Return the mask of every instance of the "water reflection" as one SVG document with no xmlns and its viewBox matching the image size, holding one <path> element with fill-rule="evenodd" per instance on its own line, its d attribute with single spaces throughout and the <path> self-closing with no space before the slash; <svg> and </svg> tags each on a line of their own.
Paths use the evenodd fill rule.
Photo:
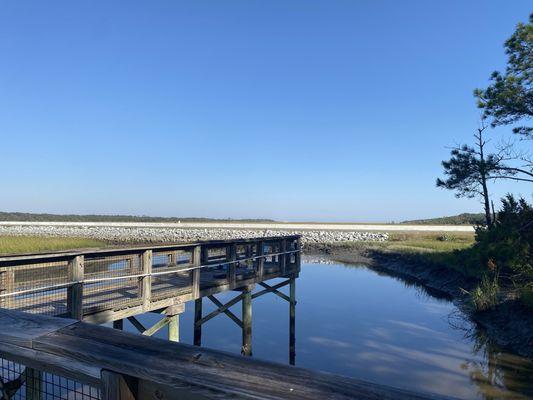
<svg viewBox="0 0 533 400">
<path fill-rule="evenodd" d="M 466 399 L 523 399 L 533 396 L 533 363 L 529 360 L 504 352 L 492 343 L 462 315 L 450 301 L 419 286 L 415 282 L 373 271 L 361 266 L 313 263 L 303 261 L 301 274 L 297 281 L 296 332 L 297 366 L 328 371 L 388 385 L 443 394 Z M 253 340 L 254 357 L 280 362 L 287 362 L 287 353 L 290 342 L 289 310 L 286 301 L 271 294 L 253 300 Z M 205 325 L 202 345 L 240 354 L 241 332 L 229 318 L 214 318 Z M 188 303 L 186 311 L 181 317 L 182 342 L 192 343 L 193 309 Z M 221 295 L 221 301 L 230 299 L 233 294 Z M 155 320 L 153 314 L 141 317 Z M 159 332 L 160 337 L 165 337 L 166 332 Z M 240 311 L 238 307 L 233 311 L 238 315 Z"/>
</svg>

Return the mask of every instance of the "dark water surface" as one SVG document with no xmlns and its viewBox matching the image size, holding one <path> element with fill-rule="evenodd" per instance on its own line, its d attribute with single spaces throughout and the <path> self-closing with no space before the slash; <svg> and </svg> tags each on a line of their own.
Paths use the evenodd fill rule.
<svg viewBox="0 0 533 400">
<path fill-rule="evenodd" d="M 388 385 L 449 395 L 467 399 L 520 399 L 533 397 L 533 361 L 500 351 L 467 321 L 450 301 L 429 296 L 420 288 L 360 266 L 336 264 L 324 264 L 303 260 L 301 273 L 296 283 L 296 366 L 331 372 Z M 267 360 L 288 363 L 289 304 L 271 293 L 253 300 L 253 356 Z M 241 343 L 241 329 L 226 316 L 220 315 L 203 325 L 202 345 L 239 354 Z M 188 302 L 185 313 L 180 316 L 180 333 L 182 342 L 191 344 L 193 329 L 193 304 Z M 147 326 L 158 320 L 158 315 L 150 314 L 139 317 Z M 214 309 L 204 298 L 204 315 Z M 224 302 L 233 297 L 236 293 L 228 293 L 218 298 Z M 231 310 L 240 317 L 240 302 Z M 168 333 L 163 329 L 156 336 L 166 339 Z M 127 321 L 124 329 L 136 331 Z"/>
</svg>

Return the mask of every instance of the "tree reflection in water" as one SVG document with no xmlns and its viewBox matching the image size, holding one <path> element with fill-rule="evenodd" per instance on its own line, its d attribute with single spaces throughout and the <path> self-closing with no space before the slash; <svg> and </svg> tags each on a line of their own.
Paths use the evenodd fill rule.
<svg viewBox="0 0 533 400">
<path fill-rule="evenodd" d="M 473 357 L 461 364 L 461 368 L 469 373 L 470 379 L 478 388 L 481 395 L 487 400 L 506 399 L 527 399 L 533 397 L 533 362 L 526 358 L 507 353 L 490 338 L 486 331 L 473 322 L 458 309 L 449 316 L 450 326 L 463 332 L 465 338 L 471 340 L 473 344 L 472 349 Z"/>
</svg>

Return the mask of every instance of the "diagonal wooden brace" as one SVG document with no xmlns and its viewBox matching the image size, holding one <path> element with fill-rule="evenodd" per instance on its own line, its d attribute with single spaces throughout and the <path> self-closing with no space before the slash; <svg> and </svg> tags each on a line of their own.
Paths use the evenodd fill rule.
<svg viewBox="0 0 533 400">
<path fill-rule="evenodd" d="M 239 302 L 242 298 L 242 293 L 224 305 L 217 299 L 213 296 L 207 296 L 218 308 L 197 322 L 200 325 L 208 321 L 218 315 L 224 313 L 234 321 L 238 326 L 242 328 L 242 324 L 241 320 L 232 313 L 229 308 Z"/>
<path fill-rule="evenodd" d="M 273 293 L 285 300 L 289 302 L 290 302 L 290 297 L 281 292 L 276 289 L 278 289 L 289 284 L 291 280 L 287 280 L 272 286 L 271 286 L 263 282 L 258 282 L 259 285 L 265 288 L 265 289 L 252 295 L 252 299 L 256 298 L 268 293 Z"/>
</svg>

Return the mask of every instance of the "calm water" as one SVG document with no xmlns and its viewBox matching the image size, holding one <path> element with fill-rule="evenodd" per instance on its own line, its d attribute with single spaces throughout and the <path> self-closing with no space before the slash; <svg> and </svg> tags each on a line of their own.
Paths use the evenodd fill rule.
<svg viewBox="0 0 533 400">
<path fill-rule="evenodd" d="M 383 384 L 450 395 L 466 399 L 517 399 L 533 397 L 533 363 L 523 358 L 503 352 L 491 344 L 464 319 L 451 302 L 428 295 L 420 288 L 363 267 L 337 264 L 323 264 L 303 261 L 301 274 L 297 281 L 296 334 L 296 365 L 340 374 Z M 254 299 L 253 308 L 253 357 L 288 363 L 288 342 L 289 310 L 288 303 L 273 294 Z M 225 316 L 221 314 L 203 326 L 202 345 L 240 354 L 241 337 L 239 327 Z M 180 320 L 181 342 L 192 343 L 193 306 L 190 302 Z M 158 316 L 151 314 L 139 318 L 148 325 L 156 321 Z M 214 309 L 204 299 L 204 315 Z M 219 297 L 222 301 L 231 299 L 236 294 L 231 293 Z M 240 303 L 231 310 L 240 316 Z M 167 332 L 162 330 L 156 336 L 166 338 Z M 125 329 L 134 331 L 133 327 L 126 321 Z"/>
</svg>

